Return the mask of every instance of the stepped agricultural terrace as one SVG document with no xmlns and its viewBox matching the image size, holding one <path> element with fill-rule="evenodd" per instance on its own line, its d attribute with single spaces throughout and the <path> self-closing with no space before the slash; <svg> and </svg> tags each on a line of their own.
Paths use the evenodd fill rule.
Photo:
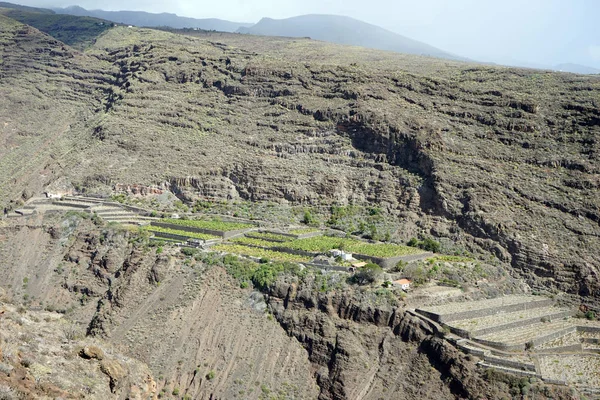
<svg viewBox="0 0 600 400">
<path fill-rule="evenodd" d="M 379 242 L 345 237 L 334 231 L 327 233 L 320 228 L 306 227 L 265 228 L 268 223 L 264 221 L 243 219 L 226 215 L 190 215 L 186 218 L 164 218 L 157 218 L 157 212 L 100 198 L 77 196 L 67 196 L 57 197 L 51 196 L 47 198 L 35 198 L 28 201 L 24 206 L 9 213 L 8 218 L 27 217 L 38 213 L 71 211 L 87 213 L 108 222 L 136 226 L 149 234 L 152 242 L 169 243 L 184 247 L 201 247 L 205 250 L 233 254 L 259 260 L 264 259 L 293 262 L 310 263 L 316 257 L 338 248 L 344 247 L 354 259 L 378 264 L 384 268 L 393 268 L 399 261 L 410 262 L 423 260 L 434 255 L 433 253 L 417 248 L 394 243 Z M 316 266 L 328 269 L 349 272 L 353 271 L 348 262 L 346 266 L 333 265 L 329 267 L 320 264 Z"/>
<path fill-rule="evenodd" d="M 536 377 L 550 383 L 576 386 L 584 393 L 595 397 L 600 394 L 600 323 L 574 317 L 575 311 L 566 307 L 557 305 L 553 299 L 540 296 L 513 295 L 504 297 L 459 303 L 451 303 L 417 309 L 416 313 L 441 325 L 445 331 L 452 333 L 445 336 L 462 350 L 481 359 L 479 365 L 527 377 Z"/>
<path fill-rule="evenodd" d="M 46 212 L 58 212 L 77 211 L 91 214 L 95 214 L 107 222 L 115 222 L 123 224 L 136 225 L 146 224 L 153 220 L 157 219 L 149 216 L 147 210 L 139 208 L 123 205 L 106 199 L 87 197 L 69 196 L 65 196 L 58 198 L 35 198 L 31 199 L 22 207 L 8 213 L 7 217 L 12 218 L 24 216 L 29 216 L 37 212 L 41 213 Z"/>
</svg>

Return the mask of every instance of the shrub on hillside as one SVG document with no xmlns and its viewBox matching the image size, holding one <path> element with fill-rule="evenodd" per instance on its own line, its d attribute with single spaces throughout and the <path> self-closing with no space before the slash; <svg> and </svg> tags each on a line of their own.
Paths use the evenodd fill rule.
<svg viewBox="0 0 600 400">
<path fill-rule="evenodd" d="M 353 277 L 354 282 L 360 285 L 362 285 L 375 282 L 379 276 L 383 273 L 383 269 L 378 265 L 373 263 L 369 263 L 363 267 L 358 269 L 358 270 Z"/>
</svg>

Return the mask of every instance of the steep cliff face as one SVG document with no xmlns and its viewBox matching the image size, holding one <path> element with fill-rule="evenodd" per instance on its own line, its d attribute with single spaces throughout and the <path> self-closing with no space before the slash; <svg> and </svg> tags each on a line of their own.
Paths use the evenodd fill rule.
<svg viewBox="0 0 600 400">
<path fill-rule="evenodd" d="M 353 293 L 349 291 L 342 293 L 320 293 L 311 288 L 311 284 L 297 285 L 281 281 L 270 290 L 267 297 L 269 306 L 284 329 L 307 349 L 310 361 L 315 365 L 317 381 L 321 389 L 318 399 L 379 399 L 383 398 L 406 399 L 424 398 L 447 399 L 494 399 L 511 398 L 511 388 L 518 385 L 519 379 L 512 377 L 494 377 L 477 368 L 473 359 L 463 354 L 446 341 L 438 328 L 414 315 L 405 309 L 375 304 L 368 294 Z M 563 388 L 542 387 L 537 388 L 540 398 L 568 399 L 571 395 L 570 391 Z"/>
</svg>

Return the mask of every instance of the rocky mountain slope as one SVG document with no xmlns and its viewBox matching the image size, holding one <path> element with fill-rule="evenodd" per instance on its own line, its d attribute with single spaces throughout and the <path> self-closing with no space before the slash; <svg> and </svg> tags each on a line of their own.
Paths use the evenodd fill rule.
<svg viewBox="0 0 600 400">
<path fill-rule="evenodd" d="M 303 39 L 287 39 L 221 34 L 201 34 L 195 37 L 141 29 L 115 28 L 100 36 L 89 50 L 80 53 L 33 29 L 1 16 L 0 157 L 0 196 L 5 202 L 26 198 L 47 188 L 109 192 L 114 184 L 164 185 L 185 199 L 210 197 L 224 200 L 299 204 L 326 212 L 332 204 L 378 205 L 395 225 L 392 237 L 401 241 L 420 234 L 430 234 L 474 252 L 491 254 L 535 286 L 559 289 L 582 297 L 586 303 L 598 305 L 599 241 L 600 229 L 598 152 L 600 80 L 596 77 L 473 65 L 331 45 Z"/>
<path fill-rule="evenodd" d="M 283 276 L 263 293 L 243 288 L 226 271 L 228 267 L 223 258 L 206 254 L 190 258 L 175 248 L 154 248 L 135 232 L 104 225 L 76 213 L 66 215 L 51 213 L 0 225 L 0 282 L 0 392 L 8 398 L 51 396 L 96 398 L 301 399 L 324 399 L 506 398 L 518 395 L 522 379 L 499 373 L 482 373 L 470 358 L 449 345 L 435 326 L 411 315 L 403 305 L 382 301 L 376 294 L 350 287 L 345 290 L 319 290 L 314 277 Z M 568 399 L 568 389 L 530 382 L 539 398 Z"/>
</svg>

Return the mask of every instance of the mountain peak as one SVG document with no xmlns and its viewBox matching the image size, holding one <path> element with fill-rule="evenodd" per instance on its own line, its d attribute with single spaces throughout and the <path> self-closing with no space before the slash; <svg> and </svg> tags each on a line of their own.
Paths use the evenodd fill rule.
<svg viewBox="0 0 600 400">
<path fill-rule="evenodd" d="M 308 14 L 284 19 L 262 18 L 256 25 L 238 30 L 241 33 L 269 36 L 302 37 L 308 37 L 319 40 L 341 44 L 358 46 L 382 50 L 452 59 L 466 60 L 429 45 L 395 33 L 375 25 L 346 16 L 322 14 Z"/>
</svg>

